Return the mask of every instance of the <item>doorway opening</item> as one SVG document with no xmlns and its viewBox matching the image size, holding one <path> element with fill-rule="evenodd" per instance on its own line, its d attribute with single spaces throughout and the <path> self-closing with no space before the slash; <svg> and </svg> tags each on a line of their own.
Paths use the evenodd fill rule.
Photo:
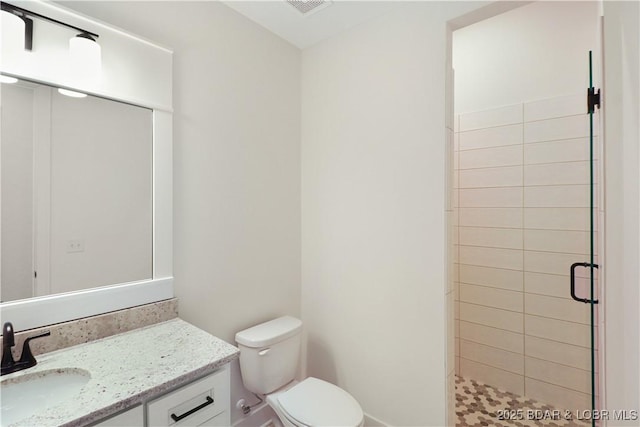
<svg viewBox="0 0 640 427">
<path fill-rule="evenodd" d="M 598 109 L 594 113 L 592 130 L 586 104 L 586 89 L 591 86 L 589 79 L 589 51 L 599 60 L 599 4 L 595 2 L 539 2 L 530 3 L 457 29 L 452 34 L 453 99 L 450 196 L 452 208 L 450 252 L 454 297 L 453 329 L 455 394 L 450 425 L 517 425 L 522 422 L 537 425 L 596 425 L 589 415 L 601 402 L 602 345 L 598 336 L 602 329 L 597 300 L 601 298 L 597 264 L 602 261 L 602 228 L 598 223 L 602 208 L 601 151 Z"/>
</svg>

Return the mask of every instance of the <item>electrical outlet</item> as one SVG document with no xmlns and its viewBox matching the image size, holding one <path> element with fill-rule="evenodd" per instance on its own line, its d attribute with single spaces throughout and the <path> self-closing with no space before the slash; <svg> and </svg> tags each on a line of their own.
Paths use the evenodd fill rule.
<svg viewBox="0 0 640 427">
<path fill-rule="evenodd" d="M 84 252 L 84 241 L 82 240 L 68 240 L 67 243 L 66 248 L 66 252 L 69 253 L 73 253 Z"/>
</svg>

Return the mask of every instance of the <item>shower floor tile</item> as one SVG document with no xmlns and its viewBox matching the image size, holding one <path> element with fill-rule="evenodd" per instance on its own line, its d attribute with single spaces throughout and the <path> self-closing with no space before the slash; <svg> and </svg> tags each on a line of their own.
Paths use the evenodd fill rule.
<svg viewBox="0 0 640 427">
<path fill-rule="evenodd" d="M 563 419 L 564 411 L 559 411 L 549 405 L 496 388 L 476 381 L 472 379 L 456 376 L 456 427 L 480 427 L 484 426 L 499 427 L 535 427 L 539 426 L 550 427 L 589 427 L 591 423 L 580 420 Z"/>
</svg>

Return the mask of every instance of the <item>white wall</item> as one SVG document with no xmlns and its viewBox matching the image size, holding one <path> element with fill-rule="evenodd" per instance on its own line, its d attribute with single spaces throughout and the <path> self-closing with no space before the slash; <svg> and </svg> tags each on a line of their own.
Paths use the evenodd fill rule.
<svg viewBox="0 0 640 427">
<path fill-rule="evenodd" d="M 457 113 L 465 113 L 530 101 L 580 93 L 588 86 L 586 67 L 588 50 L 596 48 L 597 1 L 582 2 L 538 1 L 460 29 L 454 32 L 453 64 L 455 71 L 455 109 Z"/>
<path fill-rule="evenodd" d="M 174 52 L 174 225 L 175 239 L 174 254 L 175 289 L 181 318 L 231 343 L 236 331 L 283 314 L 300 315 L 300 51 L 218 2 L 94 2 L 64 3 L 83 12 L 171 47 Z M 240 397 L 255 403 L 255 397 L 241 388 L 237 365 L 232 369 L 232 421 L 242 417 L 234 404 Z"/>
<path fill-rule="evenodd" d="M 640 32 L 640 8 L 637 2 L 604 1 L 605 77 L 603 99 L 605 122 L 605 150 L 606 192 L 604 216 L 606 257 L 605 262 L 605 289 L 606 401 L 606 407 L 610 409 L 640 409 L 640 318 L 639 314 L 640 294 L 638 287 L 640 280 L 639 262 L 640 258 L 640 153 L 638 149 L 640 114 Z M 639 425 L 637 420 L 610 422 L 609 425 Z"/>
<path fill-rule="evenodd" d="M 176 48 L 175 75 L 175 107 L 177 115 L 175 138 L 175 258 L 176 294 L 180 301 L 180 316 L 233 344 L 236 331 L 284 314 L 300 316 L 300 51 L 219 3 L 194 3 L 187 6 L 170 2 L 162 13 L 157 8 L 153 18 L 163 33 L 183 39 L 170 43 Z M 233 419 L 241 417 L 234 403 L 241 397 L 254 404 L 255 397 L 240 387 L 238 369 L 232 369 L 232 395 Z M 174 25 L 174 16 L 183 12 L 192 17 L 187 35 L 182 25 Z"/>
<path fill-rule="evenodd" d="M 391 425 L 445 425 L 446 413 L 445 319 L 446 263 L 445 121 L 446 21 L 483 4 L 426 2 L 412 4 L 325 41 L 303 52 L 302 69 L 302 313 L 308 340 L 307 374 L 333 381 L 354 395 L 369 416 Z"/>
</svg>

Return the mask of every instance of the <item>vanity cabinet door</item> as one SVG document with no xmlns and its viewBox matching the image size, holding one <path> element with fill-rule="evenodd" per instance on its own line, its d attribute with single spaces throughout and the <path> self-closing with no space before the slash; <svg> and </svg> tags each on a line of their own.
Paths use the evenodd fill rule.
<svg viewBox="0 0 640 427">
<path fill-rule="evenodd" d="M 139 405 L 122 413 L 101 421 L 94 425 L 94 427 L 144 427 L 144 413 L 143 406 Z"/>
<path fill-rule="evenodd" d="M 147 408 L 147 424 L 151 427 L 177 426 L 186 427 L 230 425 L 230 410 L 229 406 L 230 398 L 229 369 L 225 367 L 215 373 L 182 387 L 148 403 Z"/>
</svg>

